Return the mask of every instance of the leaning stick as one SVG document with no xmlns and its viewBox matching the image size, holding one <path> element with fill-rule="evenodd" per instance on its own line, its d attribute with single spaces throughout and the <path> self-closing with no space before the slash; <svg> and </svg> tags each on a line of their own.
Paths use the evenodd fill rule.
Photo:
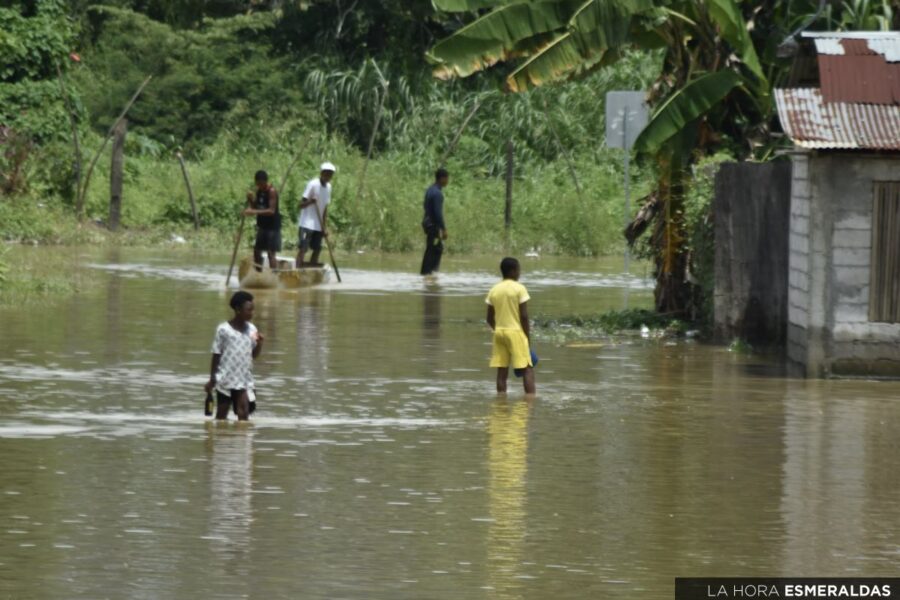
<svg viewBox="0 0 900 600">
<path fill-rule="evenodd" d="M 283 191 L 289 176 L 294 167 L 304 153 L 306 148 L 312 140 L 312 136 L 309 136 L 304 142 L 300 149 L 296 154 L 289 165 L 280 183 L 278 190 L 279 195 Z"/>
<path fill-rule="evenodd" d="M 581 185 L 577 175 L 573 160 L 568 150 L 564 147 L 553 123 L 550 118 L 547 104 L 544 100 L 544 115 L 551 133 L 559 150 L 562 154 L 567 164 L 575 186 L 579 196 L 583 193 Z"/>
<path fill-rule="evenodd" d="M 100 147 L 94 156 L 86 173 L 82 187 L 78 194 L 77 209 L 80 219 L 83 215 L 84 200 L 92 172 L 106 145 L 111 138 L 120 121 L 124 119 L 130 109 L 152 78 L 150 74 L 143 82 L 131 98 L 119 116 L 110 128 Z"/>
<path fill-rule="evenodd" d="M 358 204 L 361 198 L 364 186 L 365 178 L 367 167 L 373 152 L 374 145 L 378 130 L 385 101 L 389 87 L 389 81 L 382 80 L 383 91 L 380 97 L 373 130 L 370 138 L 367 155 L 362 168 L 357 189 L 356 203 Z M 379 70 L 379 77 L 381 75 Z"/>
<path fill-rule="evenodd" d="M 340 284 L 342 281 L 338 267 L 335 261 L 331 242 L 329 238 L 325 236 L 325 224 L 322 212 L 318 209 L 318 200 L 313 200 L 313 204 L 315 207 L 316 214 L 325 240 L 332 266 L 334 268 L 337 279 Z"/>
<path fill-rule="evenodd" d="M 78 133 L 76 115 L 71 104 L 63 76 L 59 63 L 55 63 L 61 95 L 63 96 L 70 122 L 74 153 L 75 187 L 75 193 L 77 197 L 80 193 L 81 183 L 82 156 Z M 81 206 L 79 206 L 78 211 L 79 219 L 81 216 Z"/>
<path fill-rule="evenodd" d="M 455 149 L 460 139 L 463 132 L 468 124 L 480 107 L 481 103 L 481 99 L 479 96 L 471 109 L 464 119 L 451 142 L 447 148 L 439 163 L 439 167 L 446 167 L 446 162 L 451 154 Z"/>
</svg>

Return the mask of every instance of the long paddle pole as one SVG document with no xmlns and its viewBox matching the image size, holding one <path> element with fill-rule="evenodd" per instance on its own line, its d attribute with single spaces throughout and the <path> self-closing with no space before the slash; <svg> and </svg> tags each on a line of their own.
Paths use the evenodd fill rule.
<svg viewBox="0 0 900 600">
<path fill-rule="evenodd" d="M 228 287 L 232 273 L 243 232 L 245 224 L 246 215 L 242 215 L 240 225 L 237 236 L 226 280 L 226 288 Z"/>
<path fill-rule="evenodd" d="M 317 201 L 314 201 L 316 210 L 316 214 L 325 239 L 331 263 L 335 271 L 336 276 L 339 283 L 342 282 L 338 267 L 335 261 L 331 242 L 329 238 L 324 236 L 325 230 L 325 226 L 322 213 L 319 209 Z"/>
</svg>

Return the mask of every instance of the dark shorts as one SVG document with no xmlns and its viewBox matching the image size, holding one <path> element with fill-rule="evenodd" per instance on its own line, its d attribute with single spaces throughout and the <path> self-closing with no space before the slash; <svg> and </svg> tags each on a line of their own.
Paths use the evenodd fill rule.
<svg viewBox="0 0 900 600">
<path fill-rule="evenodd" d="M 281 232 L 277 229 L 263 229 L 261 228 L 257 230 L 256 239 L 254 245 L 254 249 L 259 251 L 276 252 L 281 251 Z"/>
<path fill-rule="evenodd" d="M 218 390 L 216 390 L 217 401 L 218 405 L 227 404 L 236 415 L 237 413 L 238 400 L 241 394 L 245 392 L 245 390 L 236 390 L 232 389 L 230 396 L 225 394 Z M 256 407 L 255 401 L 250 401 L 248 407 L 249 413 L 251 414 L 255 411 Z"/>
<path fill-rule="evenodd" d="M 322 245 L 323 235 L 321 231 L 316 231 L 301 227 L 299 230 L 299 240 L 298 245 L 301 250 L 305 251 L 311 248 L 314 251 L 321 251 Z"/>
</svg>

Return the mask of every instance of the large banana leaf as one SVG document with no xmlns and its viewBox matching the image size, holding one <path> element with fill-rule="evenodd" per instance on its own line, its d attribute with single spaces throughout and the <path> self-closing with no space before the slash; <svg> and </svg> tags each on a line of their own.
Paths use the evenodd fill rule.
<svg viewBox="0 0 900 600">
<path fill-rule="evenodd" d="M 655 153 L 669 140 L 684 129 L 687 125 L 705 113 L 724 98 L 734 88 L 742 83 L 742 78 L 734 71 L 726 69 L 704 75 L 690 82 L 671 96 L 654 114 L 648 124 L 636 140 L 634 148 L 639 153 Z"/>
<path fill-rule="evenodd" d="M 759 80 L 761 90 L 768 90 L 767 79 L 763 70 L 748 30 L 746 22 L 735 0 L 706 0 L 707 8 L 712 19 L 719 25 L 723 37 L 736 51 L 743 62 Z"/>
<path fill-rule="evenodd" d="M 437 64 L 435 75 L 442 78 L 458 76 L 464 77 L 487 68 L 500 61 L 520 57 L 530 59 L 507 81 L 510 89 L 523 90 L 561 77 L 572 71 L 583 69 L 582 61 L 595 62 L 608 49 L 629 43 L 630 20 L 634 14 L 654 9 L 654 0 L 533 0 L 527 3 L 516 0 L 435 0 L 435 6 L 447 10 L 470 10 L 474 8 L 492 6 L 493 10 L 477 19 L 434 46 L 429 54 L 429 59 Z"/>
<path fill-rule="evenodd" d="M 433 0 L 431 4 L 438 10 L 446 12 L 461 12 L 474 11 L 487 8 L 495 8 L 502 5 L 527 2 L 530 0 Z"/>
<path fill-rule="evenodd" d="M 444 78 L 455 76 L 464 77 L 489 67 L 499 61 L 512 57 L 514 48 L 528 40 L 564 28 L 569 18 L 566 3 L 555 0 L 545 0 L 540 2 L 516 3 L 503 5 L 470 23 L 434 46 L 429 54 L 429 59 L 439 64 L 435 71 L 436 76 Z"/>
</svg>

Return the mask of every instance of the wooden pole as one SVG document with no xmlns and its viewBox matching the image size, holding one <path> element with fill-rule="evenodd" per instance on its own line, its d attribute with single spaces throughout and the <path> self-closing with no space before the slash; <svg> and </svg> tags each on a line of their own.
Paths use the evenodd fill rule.
<svg viewBox="0 0 900 600">
<path fill-rule="evenodd" d="M 148 76 L 130 99 L 121 113 L 111 127 L 98 150 L 94 156 L 85 175 L 84 181 L 81 189 L 78 195 L 78 199 L 76 204 L 79 221 L 83 216 L 84 202 L 86 193 L 93 170 L 102 153 L 113 134 L 113 132 L 120 121 L 124 119 L 130 109 L 152 78 L 152 76 Z"/>
<path fill-rule="evenodd" d="M 108 228 L 112 231 L 117 231 L 120 227 L 124 168 L 124 152 L 127 129 L 127 119 L 119 119 L 113 134 L 114 138 L 112 150 L 110 181 L 109 219 Z"/>
<path fill-rule="evenodd" d="M 362 196 L 367 168 L 369 162 L 372 155 L 375 141 L 381 118 L 381 116 L 389 86 L 389 82 L 382 81 L 383 90 L 380 96 L 378 107 L 372 133 L 370 139 L 366 158 L 362 168 L 357 189 L 356 203 L 358 204 Z"/>
<path fill-rule="evenodd" d="M 73 165 L 74 193 L 77 202 L 81 187 L 82 155 L 78 134 L 77 121 L 65 84 L 61 68 L 57 62 L 56 68 L 61 95 L 63 96 L 69 118 L 71 130 L 74 155 Z"/>
<path fill-rule="evenodd" d="M 326 245 L 328 250 L 331 263 L 335 271 L 336 276 L 339 283 L 342 282 L 338 267 L 335 261 L 331 242 L 329 237 L 325 237 Z M 312 204 L 315 208 L 317 217 L 324 237 L 324 233 L 326 230 L 324 219 L 322 214 L 319 210 L 317 201 Z"/>
<path fill-rule="evenodd" d="M 294 167 L 304 153 L 306 148 L 312 140 L 312 135 L 305 140 L 305 141 L 292 160 L 287 169 L 280 183 L 280 187 L 276 189 L 280 195 L 283 192 L 289 176 Z"/>
<path fill-rule="evenodd" d="M 234 265 L 236 260 L 236 256 L 238 251 L 244 228 L 246 219 L 246 215 L 242 214 L 239 229 L 237 234 L 229 268 L 225 284 L 227 289 L 230 282 L 230 278 L 232 274 Z"/>
<path fill-rule="evenodd" d="M 184 159 L 181 152 L 177 150 L 176 155 L 179 162 L 187 190 L 190 202 L 195 231 L 199 229 L 199 219 L 194 194 L 193 196 L 192 188 Z"/>
<path fill-rule="evenodd" d="M 511 225 L 512 196 L 514 148 L 511 138 L 506 145 L 506 184 L 505 207 L 504 220 L 505 228 L 509 229 Z"/>
<path fill-rule="evenodd" d="M 446 166 L 446 162 L 451 154 L 455 149 L 460 139 L 463 132 L 468 124 L 480 107 L 481 102 L 481 98 L 477 98 L 475 103 L 464 119 L 451 142 L 445 151 L 444 155 L 441 158 L 438 166 L 442 168 Z"/>
</svg>

